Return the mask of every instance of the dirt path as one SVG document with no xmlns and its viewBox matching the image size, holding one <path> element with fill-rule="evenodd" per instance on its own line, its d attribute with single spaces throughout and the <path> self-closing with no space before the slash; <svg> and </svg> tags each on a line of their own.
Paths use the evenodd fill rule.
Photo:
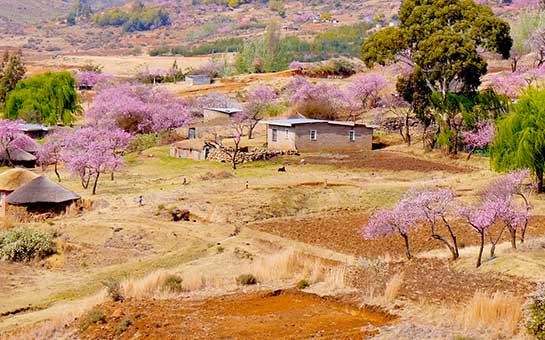
<svg viewBox="0 0 545 340">
<path fill-rule="evenodd" d="M 375 333 L 375 329 L 393 321 L 392 316 L 376 311 L 367 311 L 333 298 L 323 297 L 294 290 L 280 291 L 259 292 L 248 294 L 239 294 L 200 301 L 162 300 L 132 300 L 121 303 L 108 303 L 95 309 L 105 314 L 105 321 L 91 326 L 79 336 L 83 338 L 112 338 L 119 334 L 118 325 L 125 319 L 131 320 L 131 324 L 119 338 L 128 339 L 135 337 L 151 337 L 165 339 L 173 339 L 183 337 L 187 339 L 236 338 L 234 339 L 309 338 L 313 337 L 362 339 Z M 162 315 L 161 320 L 157 319 L 157 315 Z"/>
</svg>

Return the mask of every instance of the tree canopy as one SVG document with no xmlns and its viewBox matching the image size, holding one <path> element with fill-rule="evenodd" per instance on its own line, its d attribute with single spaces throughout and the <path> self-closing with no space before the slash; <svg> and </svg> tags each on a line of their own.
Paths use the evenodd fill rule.
<svg viewBox="0 0 545 340">
<path fill-rule="evenodd" d="M 491 152 L 493 168 L 500 171 L 528 168 L 535 173 L 537 181 L 537 188 L 538 192 L 543 192 L 543 175 L 545 167 L 545 90 L 528 88 L 513 107 L 513 113 L 502 120 L 498 125 L 494 143 Z"/>
<path fill-rule="evenodd" d="M 65 71 L 61 72 L 49 72 L 39 75 L 33 76 L 18 82 L 14 90 L 8 95 L 4 108 L 4 118 L 15 119 L 22 119 L 28 122 L 40 123 L 54 125 L 59 123 L 70 124 L 74 121 L 74 113 L 80 112 L 81 108 L 78 103 L 78 97 L 75 89 L 76 85 L 75 78 L 68 72 Z"/>
<path fill-rule="evenodd" d="M 0 103 L 4 102 L 9 92 L 13 90 L 16 86 L 17 82 L 23 78 L 26 72 L 25 68 L 22 62 L 22 55 L 20 50 L 11 54 L 7 51 L 5 51 L 1 61 L 0 62 Z"/>
<path fill-rule="evenodd" d="M 402 3 L 399 13 L 399 26 L 382 29 L 367 40 L 362 47 L 362 58 L 369 68 L 376 63 L 383 65 L 392 62 L 400 62 L 409 66 L 411 75 L 400 78 L 402 83 L 398 88 L 403 90 L 402 97 L 412 99 L 411 104 L 416 108 L 420 118 L 425 119 L 429 118 L 439 126 L 439 142 L 448 145 L 450 152 L 455 152 L 459 132 L 455 125 L 459 118 L 460 96 L 473 97 L 481 83 L 480 79 L 487 71 L 486 59 L 477 50 L 483 49 L 500 54 L 504 58 L 508 58 L 512 44 L 508 23 L 494 15 L 489 7 L 477 4 L 470 0 L 407 0 Z M 426 108 L 432 105 L 438 109 L 436 115 L 429 117 Z M 433 94 L 434 100 L 425 99 Z"/>
</svg>

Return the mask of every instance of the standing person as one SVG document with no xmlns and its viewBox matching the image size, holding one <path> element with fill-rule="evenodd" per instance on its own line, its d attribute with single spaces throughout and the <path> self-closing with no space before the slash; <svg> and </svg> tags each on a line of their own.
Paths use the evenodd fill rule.
<svg viewBox="0 0 545 340">
<path fill-rule="evenodd" d="M 140 195 L 138 200 L 139 206 L 143 206 L 143 197 L 144 196 Z"/>
</svg>

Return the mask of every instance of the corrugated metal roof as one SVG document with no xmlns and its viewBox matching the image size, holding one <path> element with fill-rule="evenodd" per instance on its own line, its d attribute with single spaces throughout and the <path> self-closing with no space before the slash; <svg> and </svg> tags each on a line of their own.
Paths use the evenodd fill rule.
<svg viewBox="0 0 545 340">
<path fill-rule="evenodd" d="M 263 121 L 264 124 L 280 126 L 284 126 L 291 127 L 295 125 L 304 124 L 325 123 L 333 125 L 352 126 L 365 126 L 369 128 L 375 128 L 375 126 L 363 123 L 359 123 L 347 121 L 338 121 L 324 120 L 301 118 L 293 118 L 289 119 L 284 119 Z"/>
<path fill-rule="evenodd" d="M 231 115 L 232 114 L 241 112 L 244 110 L 237 108 L 205 108 L 208 110 L 214 111 Z"/>
<path fill-rule="evenodd" d="M 23 131 L 48 131 L 49 129 L 49 127 L 45 125 L 39 124 L 29 123 L 25 123 L 20 125 L 20 130 Z"/>
<path fill-rule="evenodd" d="M 289 119 L 284 119 L 274 120 L 264 121 L 263 123 L 271 125 L 288 126 L 290 127 L 294 125 L 302 124 L 323 123 L 328 123 L 328 121 L 326 120 L 322 120 L 303 118 L 293 118 Z"/>
</svg>

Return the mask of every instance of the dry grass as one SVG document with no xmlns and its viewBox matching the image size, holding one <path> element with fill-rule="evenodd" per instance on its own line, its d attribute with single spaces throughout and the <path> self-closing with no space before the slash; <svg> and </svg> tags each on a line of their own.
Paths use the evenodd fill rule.
<svg viewBox="0 0 545 340">
<path fill-rule="evenodd" d="M 56 306 L 54 309 L 59 312 L 53 314 L 48 320 L 35 325 L 30 328 L 20 330 L 16 334 L 6 335 L 0 334 L 0 339 L 11 339 L 16 338 L 21 340 L 42 339 L 56 339 L 69 337 L 74 331 L 66 326 L 86 313 L 97 305 L 105 301 L 106 297 L 106 293 L 104 289 L 92 296 L 80 300 L 75 303 L 70 303 Z"/>
<path fill-rule="evenodd" d="M 518 327 L 522 317 L 522 306 L 523 302 L 521 298 L 505 293 L 499 291 L 491 295 L 478 291 L 466 306 L 458 311 L 457 319 L 461 322 L 465 329 L 474 329 L 478 328 L 485 329 L 496 336 L 502 335 L 507 336 L 511 336 L 517 333 Z"/>
<path fill-rule="evenodd" d="M 404 273 L 397 273 L 386 283 L 386 287 L 383 296 L 383 301 L 386 303 L 390 303 L 394 301 L 397 297 L 399 293 L 401 287 L 403 283 L 404 277 Z"/>
<path fill-rule="evenodd" d="M 386 283 L 385 288 L 382 294 L 378 294 L 375 287 L 371 287 L 370 289 L 364 297 L 364 302 L 368 304 L 375 305 L 387 306 L 394 302 L 398 296 L 403 283 L 405 273 L 395 273 Z"/>
</svg>

